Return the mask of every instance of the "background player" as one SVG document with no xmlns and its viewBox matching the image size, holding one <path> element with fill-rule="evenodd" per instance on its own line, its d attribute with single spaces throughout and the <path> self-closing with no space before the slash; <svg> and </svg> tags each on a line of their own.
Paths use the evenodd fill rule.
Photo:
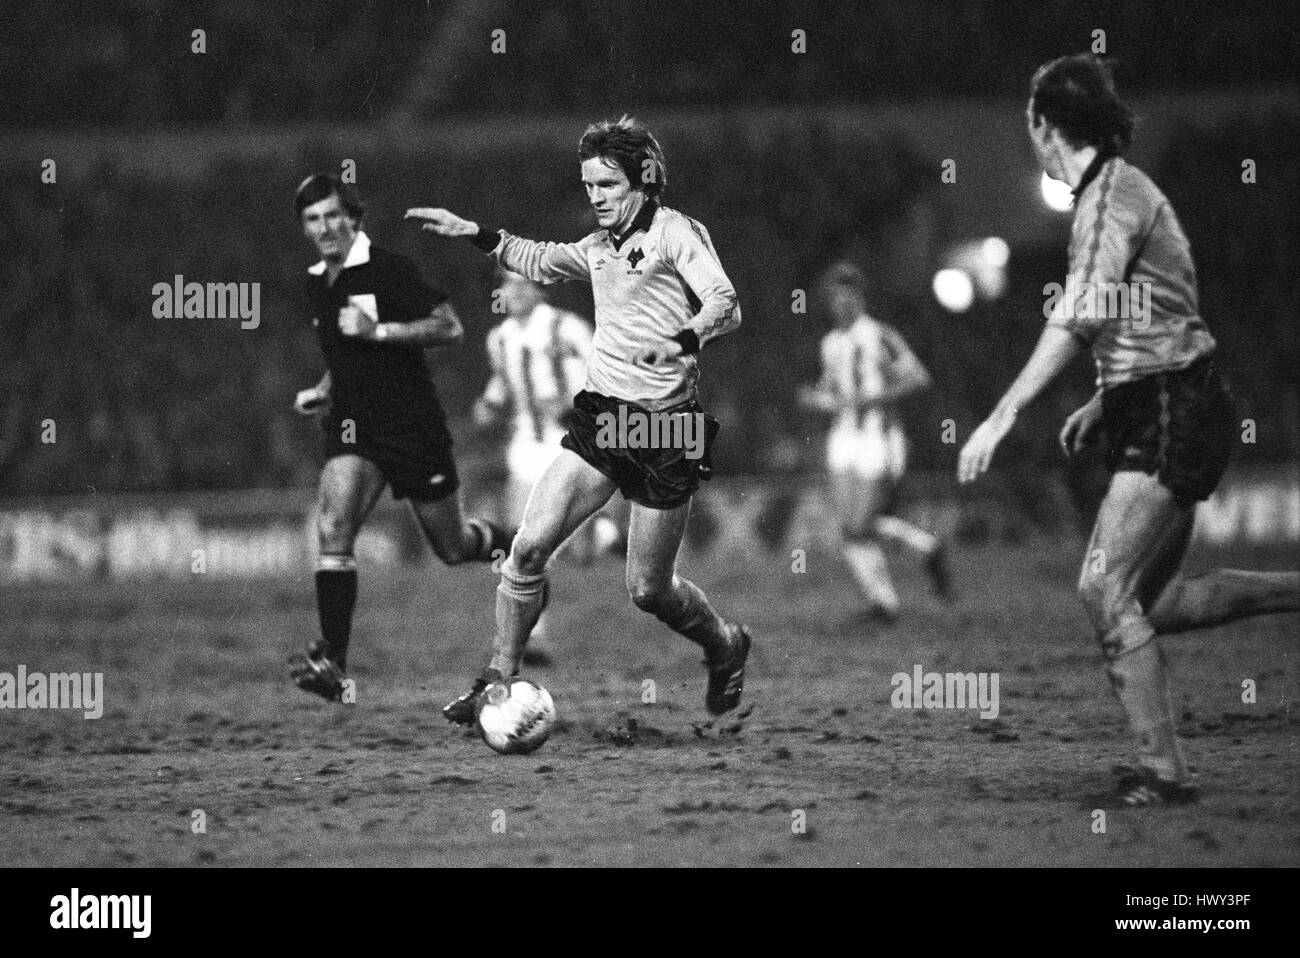
<svg viewBox="0 0 1300 958">
<path fill-rule="evenodd" d="M 855 265 L 841 261 L 829 268 L 818 285 L 836 327 L 821 340 L 822 378 L 814 387 L 801 387 L 797 396 L 804 407 L 835 415 L 827 445 L 827 461 L 833 498 L 840 518 L 845 558 L 867 599 L 869 616 L 891 620 L 898 614 L 899 599 L 891 581 L 881 543 L 883 539 L 898 542 L 921 553 L 938 594 L 949 594 L 949 577 L 943 545 L 934 535 L 888 512 L 906 465 L 906 441 L 896 407 L 900 400 L 930 386 L 930 376 L 899 333 L 868 314 L 865 276 Z"/>
<path fill-rule="evenodd" d="M 471 560 L 490 561 L 494 550 L 508 550 L 509 538 L 501 528 L 485 520 L 463 518 L 458 495 L 459 484 L 449 433 L 422 351 L 427 347 L 459 344 L 463 336 L 460 320 L 442 293 L 426 284 L 411 261 L 372 244 L 361 228 L 364 208 L 352 187 L 330 174 L 313 174 L 298 187 L 294 206 L 304 233 L 323 258 L 309 269 L 309 292 L 317 335 L 327 370 L 319 384 L 298 394 L 294 407 L 304 415 L 322 414 L 326 461 L 321 474 L 318 496 L 318 556 L 315 580 L 321 639 L 291 658 L 292 676 L 299 687 L 334 701 L 341 697 L 358 582 L 353 543 L 386 484 L 396 499 L 409 498 L 417 521 L 437 556 L 449 565 Z"/>
<path fill-rule="evenodd" d="M 1026 116 L 1030 139 L 1045 173 L 1072 186 L 1075 198 L 1067 283 L 1029 360 L 987 420 L 972 435 L 959 456 L 959 479 L 968 483 L 982 474 L 1018 414 L 1087 345 L 1097 365 L 1099 389 L 1091 401 L 1069 417 L 1059 438 L 1067 456 L 1082 450 L 1105 432 L 1105 458 L 1113 476 L 1095 523 L 1078 587 L 1106 659 L 1109 680 L 1122 705 L 1137 742 L 1141 773 L 1120 785 L 1118 799 L 1128 805 L 1186 802 L 1195 798 L 1169 704 L 1164 656 L 1156 637 L 1229 622 L 1252 615 L 1300 609 L 1300 573 L 1222 570 L 1183 578 L 1179 570 L 1192 535 L 1196 503 L 1210 496 L 1225 470 L 1236 435 L 1234 408 L 1216 366 L 1215 341 L 1198 312 L 1195 270 L 1187 240 L 1167 199 L 1149 178 L 1119 155 L 1130 141 L 1133 117 L 1117 96 L 1108 66 L 1090 55 L 1074 55 L 1048 62 L 1034 75 Z M 1148 315 L 1109 309 L 1108 290 L 1121 283 L 1150 284 Z"/>
<path fill-rule="evenodd" d="M 596 329 L 585 389 L 575 398 L 574 423 L 562 441 L 563 450 L 534 487 L 497 592 L 497 631 L 491 663 L 471 690 L 443 710 L 451 722 L 472 722 L 475 698 L 491 680 L 516 673 L 526 639 L 544 605 L 547 562 L 556 549 L 618 490 L 632 503 L 626 581 L 634 603 L 704 649 L 708 668 L 707 708 L 718 715 L 737 706 L 751 639 L 745 627 L 725 622 L 698 587 L 676 574 L 676 561 L 695 489 L 710 471 L 708 449 L 717 421 L 705 416 L 697 397 L 699 347 L 740 324 L 738 301 L 704 227 L 658 202 L 667 177 L 663 153 L 654 136 L 639 123 L 626 117 L 589 126 L 580 140 L 581 176 L 600 228 L 577 243 L 542 243 L 484 227 L 442 209 L 412 209 L 407 214 L 443 236 L 466 236 L 508 268 L 543 283 L 578 279 L 592 283 L 596 309 Z M 666 412 L 709 424 L 702 457 L 693 460 L 682 448 L 648 449 L 602 443 L 596 417 L 618 413 L 620 406 L 637 413 Z"/>
</svg>

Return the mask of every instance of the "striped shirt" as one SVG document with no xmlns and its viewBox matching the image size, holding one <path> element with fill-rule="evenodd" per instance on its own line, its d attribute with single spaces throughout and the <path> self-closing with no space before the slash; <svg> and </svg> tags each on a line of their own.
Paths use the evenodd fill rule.
<svg viewBox="0 0 1300 958">
<path fill-rule="evenodd" d="M 654 411 L 695 399 L 699 374 L 697 354 L 683 355 L 650 369 L 634 361 L 640 350 L 662 346 L 664 341 L 689 328 L 695 332 L 701 345 L 738 327 L 742 320 L 735 290 L 724 271 L 705 227 L 681 213 L 648 200 L 625 234 L 616 239 L 603 227 L 575 243 L 540 242 L 516 237 L 503 230 L 492 254 L 502 266 L 543 284 L 575 279 L 592 283 L 596 326 L 585 388 L 609 397 L 634 402 Z"/>
<path fill-rule="evenodd" d="M 822 381 L 843 403 L 836 415 L 835 428 L 862 431 L 884 431 L 898 428 L 897 414 L 892 406 L 879 405 L 861 408 L 856 403 L 878 397 L 892 382 L 894 365 L 912 352 L 897 331 L 865 314 L 847 328 L 833 330 L 825 335 L 821 343 Z"/>
<path fill-rule="evenodd" d="M 1076 192 L 1076 206 L 1069 247 L 1069 276 L 1047 322 L 1068 330 L 1091 348 L 1097 367 L 1097 384 L 1103 388 L 1162 372 L 1180 370 L 1215 349 L 1215 341 L 1198 312 L 1196 273 L 1187 239 L 1168 200 L 1147 175 L 1118 156 L 1099 157 L 1087 170 Z"/>
<path fill-rule="evenodd" d="M 573 396 L 586 380 L 586 360 L 591 348 L 592 332 L 588 323 L 575 314 L 541 303 L 527 317 L 506 319 L 489 333 L 486 344 L 493 373 L 483 395 L 483 401 L 491 408 L 511 411 L 515 437 L 541 442 L 549 432 L 560 428 L 560 414 L 570 408 Z"/>
</svg>

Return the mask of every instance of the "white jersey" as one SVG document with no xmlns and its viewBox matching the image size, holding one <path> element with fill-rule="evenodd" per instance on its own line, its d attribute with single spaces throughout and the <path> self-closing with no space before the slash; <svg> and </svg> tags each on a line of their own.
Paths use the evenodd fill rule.
<svg viewBox="0 0 1300 958">
<path fill-rule="evenodd" d="M 847 329 L 836 329 L 826 335 L 821 343 L 822 381 L 842 403 L 875 398 L 892 384 L 890 374 L 894 364 L 911 351 L 896 331 L 864 314 Z M 842 406 L 837 412 L 828 442 L 828 465 L 834 471 L 850 471 L 866 477 L 889 476 L 897 479 L 904 471 L 906 451 L 904 435 L 894 410 L 889 405 L 860 408 Z"/>
<path fill-rule="evenodd" d="M 535 307 L 527 317 L 506 319 L 489 333 L 487 342 L 492 374 L 483 396 L 484 404 L 499 412 L 510 411 L 515 441 L 542 443 L 563 432 L 559 419 L 571 406 L 573 397 L 585 382 L 587 361 L 593 343 L 590 325 L 577 315 L 542 303 Z"/>
<path fill-rule="evenodd" d="M 493 256 L 506 268 L 543 284 L 578 279 L 592 283 L 596 328 L 585 388 L 612 398 L 635 402 L 651 409 L 661 409 L 695 398 L 698 375 L 697 355 L 684 355 L 650 369 L 636 363 L 635 358 L 641 350 L 658 347 L 687 328 L 695 332 L 701 345 L 738 327 L 741 320 L 736 294 L 702 225 L 679 212 L 648 200 L 625 234 L 616 241 L 604 227 L 575 243 L 545 243 L 516 237 L 503 230 Z"/>
</svg>

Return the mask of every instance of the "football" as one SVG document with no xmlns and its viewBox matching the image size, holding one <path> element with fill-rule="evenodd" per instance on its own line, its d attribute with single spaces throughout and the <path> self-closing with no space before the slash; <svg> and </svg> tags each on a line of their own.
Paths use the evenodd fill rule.
<svg viewBox="0 0 1300 958">
<path fill-rule="evenodd" d="M 527 679 L 516 677 L 491 684 L 480 698 L 477 714 L 477 727 L 484 741 L 494 750 L 503 754 L 522 754 L 534 751 L 547 740 L 555 724 L 556 712 L 552 698 L 546 689 Z"/>
</svg>

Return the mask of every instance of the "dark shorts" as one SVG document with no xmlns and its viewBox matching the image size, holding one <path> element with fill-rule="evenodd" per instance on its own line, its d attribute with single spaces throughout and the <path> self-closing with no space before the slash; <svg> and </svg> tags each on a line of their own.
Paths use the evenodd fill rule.
<svg viewBox="0 0 1300 958">
<path fill-rule="evenodd" d="M 440 417 L 425 423 L 406 423 L 400 428 L 393 428 L 390 424 L 379 430 L 367 427 L 367 420 L 361 420 L 354 430 L 354 442 L 345 442 L 342 422 L 348 416 L 331 413 L 322 422 L 325 458 L 346 455 L 360 456 L 378 467 L 389 484 L 394 499 L 408 498 L 417 501 L 438 501 L 455 493 L 460 484 L 452 449 L 452 439 Z"/>
<path fill-rule="evenodd" d="M 1102 395 L 1107 467 L 1112 471 L 1138 471 L 1155 476 L 1185 505 L 1209 498 L 1226 470 L 1237 435 L 1234 407 L 1228 389 L 1218 373 L 1212 354 L 1199 359 L 1182 371 L 1156 374 L 1106 389 Z"/>
<path fill-rule="evenodd" d="M 569 430 L 561 440 L 561 447 L 573 452 L 614 481 L 626 500 L 651 508 L 666 510 L 676 508 L 689 501 L 701 481 L 710 479 L 712 473 L 711 452 L 720 424 L 693 400 L 653 413 L 636 404 L 583 390 L 575 397 Z M 647 442 L 630 429 L 619 430 L 620 406 L 626 409 L 624 422 L 634 426 L 637 415 L 648 417 L 640 421 L 657 425 L 672 421 L 650 417 L 698 415 L 700 419 L 691 422 L 703 424 L 703 435 L 689 433 L 679 427 L 675 434 L 660 433 L 656 439 L 689 438 L 693 448 L 688 448 L 681 442 L 658 442 L 659 448 L 646 447 Z"/>
</svg>

